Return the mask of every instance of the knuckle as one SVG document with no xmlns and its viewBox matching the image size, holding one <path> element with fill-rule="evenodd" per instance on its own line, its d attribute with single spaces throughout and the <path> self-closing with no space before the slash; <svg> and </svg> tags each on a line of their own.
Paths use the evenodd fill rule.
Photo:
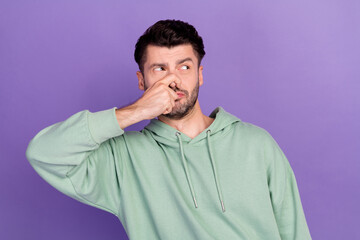
<svg viewBox="0 0 360 240">
<path fill-rule="evenodd" d="M 165 84 L 163 82 L 159 81 L 157 81 L 157 83 L 156 81 L 154 85 L 159 86 L 163 86 Z"/>
<path fill-rule="evenodd" d="M 164 89 L 167 89 L 168 87 L 169 86 L 164 83 L 161 83 L 161 87 Z"/>
</svg>

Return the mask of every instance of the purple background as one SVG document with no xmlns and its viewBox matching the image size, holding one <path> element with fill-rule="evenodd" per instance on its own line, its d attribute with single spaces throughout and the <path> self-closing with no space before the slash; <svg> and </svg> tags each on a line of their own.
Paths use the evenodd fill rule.
<svg viewBox="0 0 360 240">
<path fill-rule="evenodd" d="M 182 19 L 194 25 L 204 39 L 206 54 L 204 61 L 204 84 L 200 89 L 200 102 L 204 113 L 208 114 L 218 105 L 242 119 L 264 128 L 271 133 L 285 153 L 296 175 L 306 217 L 313 239 L 360 239 L 359 225 L 360 179 L 360 98 L 358 94 L 360 87 L 360 30 L 360 1 L 277 1 L 174 1 L 78 1 L 16 1 L 8 0 L 0 2 L 0 107 L 1 111 L 0 174 L 0 239 L 127 239 L 124 229 L 116 217 L 106 212 L 80 203 L 62 194 L 43 181 L 31 167 L 25 157 L 25 150 L 30 139 L 43 128 L 60 121 L 81 110 L 97 111 L 126 105 L 137 99 L 142 93 L 137 87 L 136 71 L 137 67 L 133 58 L 134 46 L 138 37 L 152 24 L 161 19 Z M 148 122 L 141 122 L 126 130 L 139 130 Z"/>
</svg>

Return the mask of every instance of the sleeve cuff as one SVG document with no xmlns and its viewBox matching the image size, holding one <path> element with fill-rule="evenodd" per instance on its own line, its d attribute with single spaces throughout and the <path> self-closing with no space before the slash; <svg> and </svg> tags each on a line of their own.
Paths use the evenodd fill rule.
<svg viewBox="0 0 360 240">
<path fill-rule="evenodd" d="M 95 112 L 94 113 L 88 112 L 88 119 L 89 129 L 92 136 L 95 142 L 99 144 L 111 138 L 116 137 L 123 134 L 124 130 L 120 128 L 120 127 L 116 118 L 115 111 L 118 108 L 114 107 L 113 108 L 101 111 Z"/>
</svg>

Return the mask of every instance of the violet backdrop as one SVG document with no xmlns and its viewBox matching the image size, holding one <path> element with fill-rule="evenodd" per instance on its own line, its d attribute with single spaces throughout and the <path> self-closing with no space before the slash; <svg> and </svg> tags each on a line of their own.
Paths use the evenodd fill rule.
<svg viewBox="0 0 360 240">
<path fill-rule="evenodd" d="M 194 25 L 204 39 L 206 55 L 203 61 L 204 71 L 204 84 L 200 89 L 200 103 L 205 114 L 209 114 L 215 107 L 221 106 L 244 121 L 260 126 L 270 132 L 285 153 L 295 173 L 306 217 L 313 239 L 360 239 L 359 224 L 360 180 L 359 176 L 360 164 L 360 46 L 360 1 L 307 0 L 299 1 L 196 1 L 192 0 L 174 1 L 165 0 L 103 1 L 76 0 L 54 1 L 37 1 L 3 0 L 0 4 L 0 107 L 1 111 L 0 170 L 0 239 L 127 239 L 125 231 L 116 217 L 108 213 L 78 202 L 60 193 L 40 178 L 25 159 L 25 150 L 32 137 L 43 128 L 60 121 L 81 110 L 97 111 L 127 105 L 141 96 L 136 77 L 137 66 L 133 58 L 134 46 L 138 37 L 151 25 L 161 19 L 181 19 Z M 147 122 L 143 121 L 125 130 L 140 130 Z"/>
</svg>

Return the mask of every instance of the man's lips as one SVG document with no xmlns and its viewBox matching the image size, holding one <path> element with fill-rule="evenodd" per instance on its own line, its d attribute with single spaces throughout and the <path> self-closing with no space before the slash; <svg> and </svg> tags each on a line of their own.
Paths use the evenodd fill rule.
<svg viewBox="0 0 360 240">
<path fill-rule="evenodd" d="M 185 94 L 181 92 L 176 92 L 179 98 L 181 98 L 185 96 Z"/>
</svg>

